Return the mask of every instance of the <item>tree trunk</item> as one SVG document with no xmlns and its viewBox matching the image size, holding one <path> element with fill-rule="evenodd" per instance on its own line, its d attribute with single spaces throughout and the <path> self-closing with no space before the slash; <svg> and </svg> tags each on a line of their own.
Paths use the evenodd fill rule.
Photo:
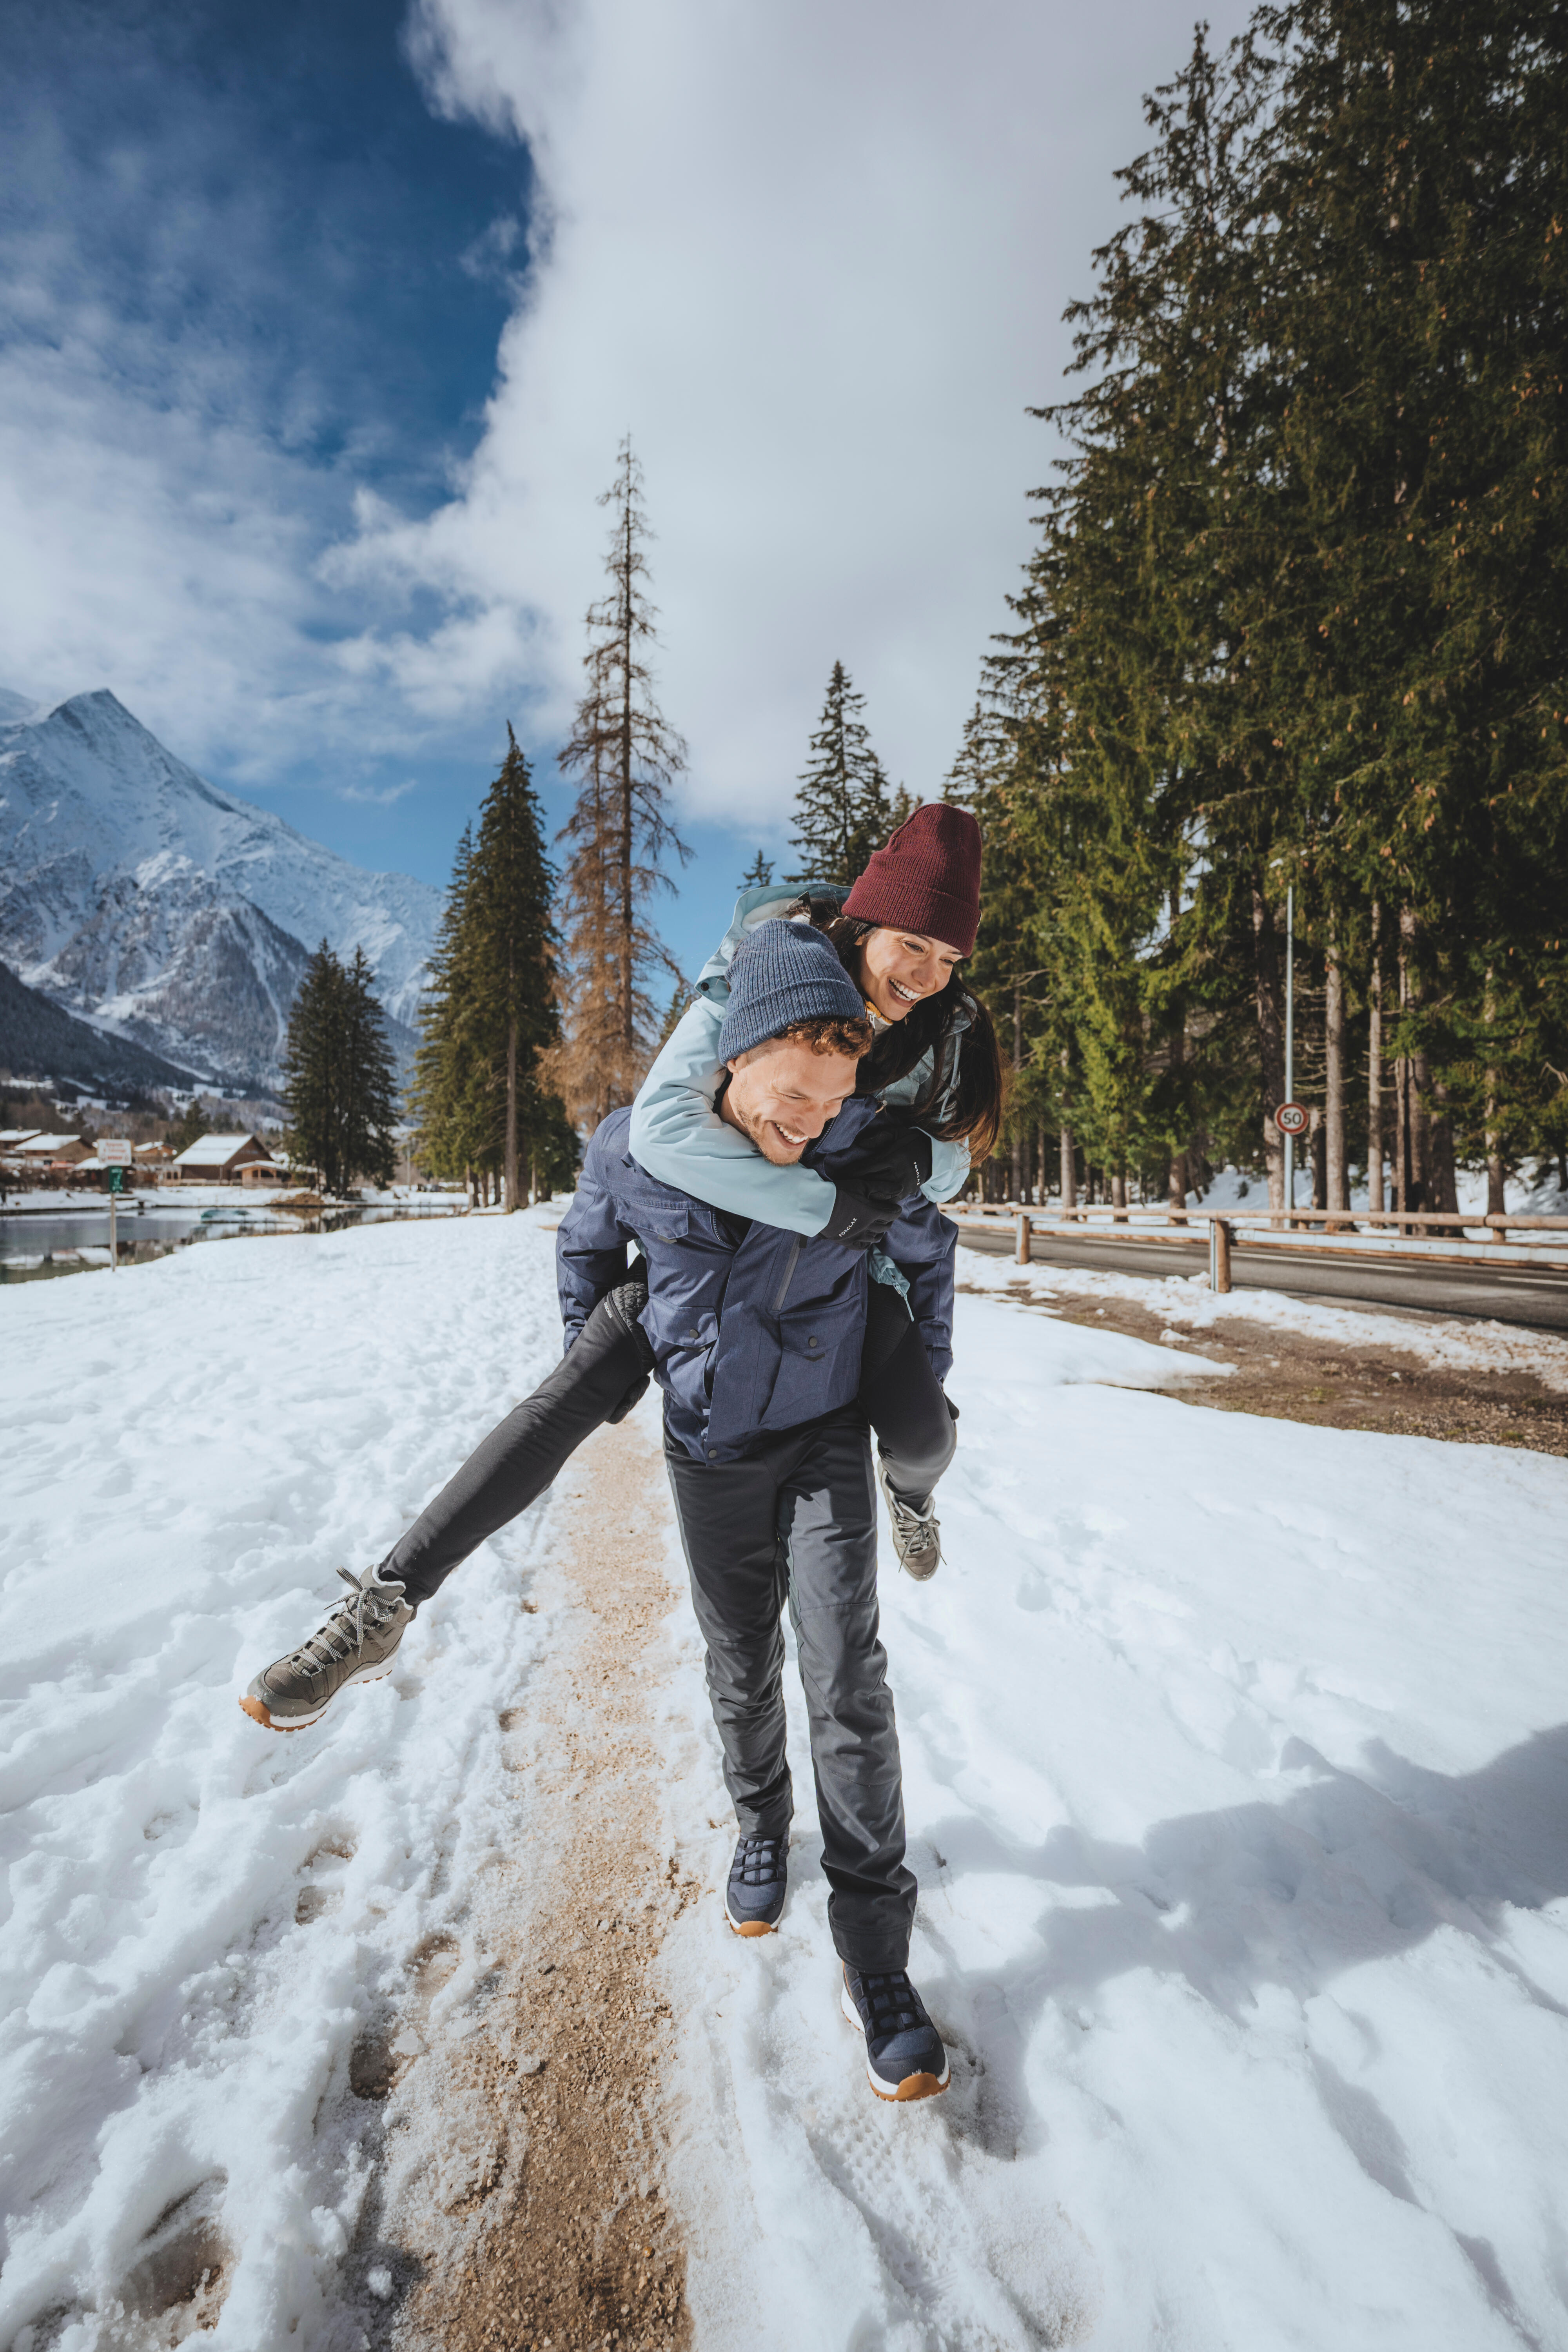
<svg viewBox="0 0 1568 2352">
<path fill-rule="evenodd" d="M 1015 1104 L 1022 1068 L 1022 982 L 1016 978 L 1014 982 L 1012 1013 L 1012 1062 Z M 1023 1160 L 1024 1139 L 1021 1125 L 1015 1125 L 1011 1141 L 1011 1197 L 1016 1201 L 1022 1200 L 1024 1181 Z"/>
<path fill-rule="evenodd" d="M 1404 1057 L 1405 1076 L 1403 1113 L 1405 1173 L 1404 1207 L 1423 1212 L 1431 1205 L 1431 1164 L 1429 1122 L 1430 1079 L 1426 1051 L 1422 1048 Z M 1416 911 L 1407 905 L 1400 909 L 1400 1000 L 1403 1010 L 1413 1008 L 1421 1002 L 1414 953 L 1418 929 Z"/>
<path fill-rule="evenodd" d="M 619 754 L 620 829 L 620 1024 L 626 1071 L 629 1076 L 636 1052 L 635 983 L 635 895 L 633 864 L 633 695 L 634 655 L 633 572 L 634 556 L 631 501 L 628 497 L 624 512 L 622 560 L 622 700 Z"/>
<path fill-rule="evenodd" d="M 1412 1084 L 1409 1056 L 1402 1053 L 1394 1058 L 1395 1108 L 1394 1208 L 1401 1211 L 1415 1208 L 1411 1110 Z M 1398 1002 L 1402 1019 L 1410 1001 L 1411 982 L 1405 943 L 1411 918 L 1408 908 L 1401 911 L 1398 955 Z"/>
<path fill-rule="evenodd" d="M 519 1192 L 518 1137 L 518 1024 L 514 1018 L 509 1024 L 507 1055 L 507 1093 L 504 1153 L 504 1201 L 507 1213 L 514 1213 L 521 1204 Z"/>
<path fill-rule="evenodd" d="M 1321 1205 L 1331 1212 L 1349 1208 L 1346 1155 L 1344 1102 L 1344 1011 L 1343 979 L 1337 941 L 1330 939 L 1326 971 L 1326 1080 L 1324 1129 L 1325 1198 Z"/>
<path fill-rule="evenodd" d="M 1506 1211 L 1506 1171 L 1499 1110 L 1499 1072 L 1494 1065 L 1485 1070 L 1484 1139 L 1488 1184 L 1487 1214 L 1500 1215 Z M 1489 1034 L 1495 1024 L 1495 999 L 1493 971 L 1488 968 L 1483 1014 Z"/>
<path fill-rule="evenodd" d="M 1457 1177 L 1452 1126 L 1447 1089 L 1445 1084 L 1432 1083 L 1432 1113 L 1429 1124 L 1429 1206 L 1439 1213 L 1458 1214 Z M 1463 1227 L 1456 1224 L 1452 1234 L 1462 1239 Z"/>
<path fill-rule="evenodd" d="M 1325 1211 L 1330 1205 L 1328 1198 L 1328 1153 L 1326 1120 L 1314 1109 L 1310 1118 L 1309 1146 L 1312 1181 L 1312 1208 Z"/>
<path fill-rule="evenodd" d="M 1368 1191 L 1370 1210 L 1381 1213 L 1384 1207 L 1384 1143 L 1382 978 L 1379 937 L 1380 906 L 1373 900 L 1371 912 L 1373 951 L 1369 1003 L 1368 1118 Z"/>
<path fill-rule="evenodd" d="M 1125 1167 L 1120 1165 L 1110 1178 L 1110 1190 L 1111 1204 L 1114 1211 L 1124 1211 L 1127 1205 L 1127 1191 Z"/>
<path fill-rule="evenodd" d="M 1167 1171 L 1168 1202 L 1173 1213 L 1184 1212 L 1189 1183 L 1189 1164 L 1186 1150 L 1173 1153 Z M 1181 1010 L 1171 1034 L 1169 1055 L 1173 1093 L 1180 1104 L 1182 1094 L 1180 1076 L 1185 1064 L 1184 1010 Z M 1171 922 L 1173 929 L 1177 919 L 1178 909 L 1175 893 L 1171 898 Z"/>
<path fill-rule="evenodd" d="M 1272 910 L 1265 895 L 1262 871 L 1253 874 L 1252 908 L 1255 963 L 1255 1008 L 1258 1049 L 1263 1142 L 1271 1210 L 1278 1213 L 1285 1207 L 1284 1145 L 1271 1113 L 1284 1099 L 1284 1054 L 1279 941 Z"/>
<path fill-rule="evenodd" d="M 1411 1137 L 1414 1206 L 1422 1211 L 1435 1207 L 1435 1195 L 1431 1108 L 1432 1085 L 1428 1057 L 1423 1049 L 1410 1058 Z"/>
<path fill-rule="evenodd" d="M 1059 1130 L 1059 1160 L 1062 1205 L 1064 1209 L 1076 1207 L 1078 1196 L 1076 1168 L 1076 1150 L 1073 1131 L 1069 1125 L 1063 1124 Z"/>
</svg>

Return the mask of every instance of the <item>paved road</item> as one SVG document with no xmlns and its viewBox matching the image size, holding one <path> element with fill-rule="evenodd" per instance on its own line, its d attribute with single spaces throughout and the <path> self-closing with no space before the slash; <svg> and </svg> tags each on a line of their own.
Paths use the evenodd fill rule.
<svg viewBox="0 0 1568 2352">
<path fill-rule="evenodd" d="M 1568 1271 L 1434 1265 L 1393 1265 L 1348 1252 L 1287 1253 L 1237 1240 L 1232 1249 L 1232 1287 L 1277 1290 L 1296 1297 L 1356 1307 L 1381 1307 L 1447 1317 L 1489 1319 L 1568 1334 Z M 1032 1237 L 1033 1259 L 1047 1265 L 1157 1276 L 1207 1273 L 1207 1235 L 1184 1244 L 1168 1239 L 1071 1238 L 1037 1233 Z M 993 1231 L 966 1223 L 959 1227 L 962 1244 L 1010 1257 L 1016 1249 L 1016 1226 L 998 1223 Z"/>
</svg>

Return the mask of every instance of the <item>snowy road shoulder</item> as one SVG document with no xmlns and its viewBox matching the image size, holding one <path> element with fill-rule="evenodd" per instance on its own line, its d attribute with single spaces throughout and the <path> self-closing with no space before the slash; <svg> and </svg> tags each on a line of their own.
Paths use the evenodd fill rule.
<svg viewBox="0 0 1568 2352">
<path fill-rule="evenodd" d="M 655 1713 L 666 1763 L 668 1852 L 708 1892 L 677 1918 L 659 1967 L 679 2032 L 668 2185 L 686 2232 L 698 2352 L 811 2344 L 830 2352 L 1022 2352 L 1048 2340 L 1121 2352 L 1468 2352 L 1568 2342 L 1557 2218 L 1568 2183 L 1568 1642 L 1559 1594 L 1568 1465 L 1535 1454 L 1301 1427 L 1177 1401 L 1183 1353 L 970 1294 L 956 1317 L 960 1454 L 942 1492 L 947 1562 L 923 1589 L 883 1565 L 882 1602 L 921 1903 L 912 1969 L 953 2050 L 952 2091 L 912 2110 L 872 2102 L 837 2007 L 798 1692 L 790 1687 L 798 1817 L 781 1935 L 742 1945 L 724 1929 L 718 1893 L 732 1832 L 689 1614 Z M 3 2070 L 0 2342 L 27 2352 L 139 2352 L 197 2326 L 228 2352 L 350 2352 L 375 2315 L 355 2302 L 353 2240 L 376 2159 L 363 2078 L 382 2021 L 513 1834 L 500 1722 L 574 1629 L 521 1606 L 548 1556 L 549 1504 L 483 1549 L 406 1639 L 395 1675 L 298 1739 L 259 1733 L 233 1705 L 251 1670 L 312 1622 L 339 1564 L 372 1560 L 557 1350 L 549 1235 L 515 1218 L 216 1246 L 127 1273 L 7 1291 L 0 1611 Z M 485 1997 L 461 1968 L 439 1991 L 443 2014 Z"/>
<path fill-rule="evenodd" d="M 1155 1276 L 1041 1265 L 1020 1266 L 985 1251 L 965 1248 L 961 1242 L 958 1255 L 959 1281 L 965 1288 L 996 1297 L 1026 1297 L 1048 1308 L 1053 1298 L 1079 1304 L 1098 1298 L 1127 1300 L 1167 1318 L 1173 1338 L 1200 1332 L 1223 1339 L 1226 1326 L 1237 1322 L 1262 1325 L 1351 1347 L 1404 1351 L 1435 1367 L 1481 1372 L 1527 1371 L 1549 1389 L 1568 1394 L 1568 1339 L 1547 1332 L 1468 1318 L 1385 1310 L 1374 1313 L 1250 1287 L 1218 1296 L 1208 1290 L 1206 1275 Z"/>
<path fill-rule="evenodd" d="M 334 1566 L 374 1560 L 489 1424 L 534 1383 L 559 1349 L 549 1239 L 519 1221 L 226 1244 L 135 1270 L 4 1294 L 6 1425 L 0 1689 L 7 1732 L 0 1779 L 8 1904 L 0 1946 L 5 2101 L 0 2125 L 0 2342 L 74 2351 L 145 2340 L 207 2270 L 222 2341 L 243 2352 L 328 2343 L 342 2315 L 340 2270 L 366 2182 L 365 2109 L 348 2084 L 354 2043 L 499 1840 L 505 1804 L 495 1692 L 525 1685 L 547 1628 L 519 1607 L 543 1542 L 544 1505 L 485 1549 L 465 1570 L 461 1604 L 427 1612 L 408 1634 L 393 1678 L 356 1693 L 319 1732 L 281 1739 L 249 1725 L 233 1700 L 256 1665 L 303 1635 L 330 1595 Z"/>
<path fill-rule="evenodd" d="M 926 2109 L 879 2110 L 866 2103 L 837 2022 L 807 1755 L 792 1692 L 797 1814 L 790 1901 L 778 1938 L 737 1953 L 710 1905 L 678 1929 L 668 1965 L 692 2032 L 683 2084 L 693 2119 L 676 2177 L 689 2231 L 709 2233 L 692 2278 L 701 2343 L 887 2347 L 1089 2342 L 1110 2352 L 1390 2352 L 1568 2342 L 1555 2215 L 1568 2184 L 1568 1735 L 1559 1562 L 1568 1465 L 1530 1455 L 1298 1427 L 1135 1392 L 1171 1353 L 980 1297 L 963 1297 L 955 1331 L 961 1451 L 942 1491 L 946 1564 L 924 1589 L 884 1568 L 881 1596 L 921 1905 L 911 1969 L 952 2047 L 953 2088 Z M 701 1697 L 695 1641 L 686 1664 L 692 1711 Z"/>
</svg>

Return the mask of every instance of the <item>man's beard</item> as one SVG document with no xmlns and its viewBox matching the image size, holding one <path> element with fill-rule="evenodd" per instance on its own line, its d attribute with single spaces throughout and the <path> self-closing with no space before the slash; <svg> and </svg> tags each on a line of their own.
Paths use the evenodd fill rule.
<svg viewBox="0 0 1568 2352">
<path fill-rule="evenodd" d="M 797 1163 L 805 1147 L 805 1141 L 795 1147 L 786 1146 L 774 1122 L 763 1118 L 751 1118 L 731 1095 L 730 1108 L 744 1133 L 764 1158 L 773 1165 L 793 1165 Z"/>
</svg>

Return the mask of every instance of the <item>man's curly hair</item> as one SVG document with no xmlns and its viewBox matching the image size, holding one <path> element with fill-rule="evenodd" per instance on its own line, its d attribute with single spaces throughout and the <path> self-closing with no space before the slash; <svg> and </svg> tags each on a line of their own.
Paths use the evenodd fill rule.
<svg viewBox="0 0 1568 2352">
<path fill-rule="evenodd" d="M 870 1051 L 874 1034 L 869 1021 L 834 1015 L 816 1015 L 793 1024 L 772 1038 L 763 1042 L 764 1045 L 794 1042 L 802 1043 L 817 1055 L 838 1054 L 858 1058 Z"/>
</svg>

